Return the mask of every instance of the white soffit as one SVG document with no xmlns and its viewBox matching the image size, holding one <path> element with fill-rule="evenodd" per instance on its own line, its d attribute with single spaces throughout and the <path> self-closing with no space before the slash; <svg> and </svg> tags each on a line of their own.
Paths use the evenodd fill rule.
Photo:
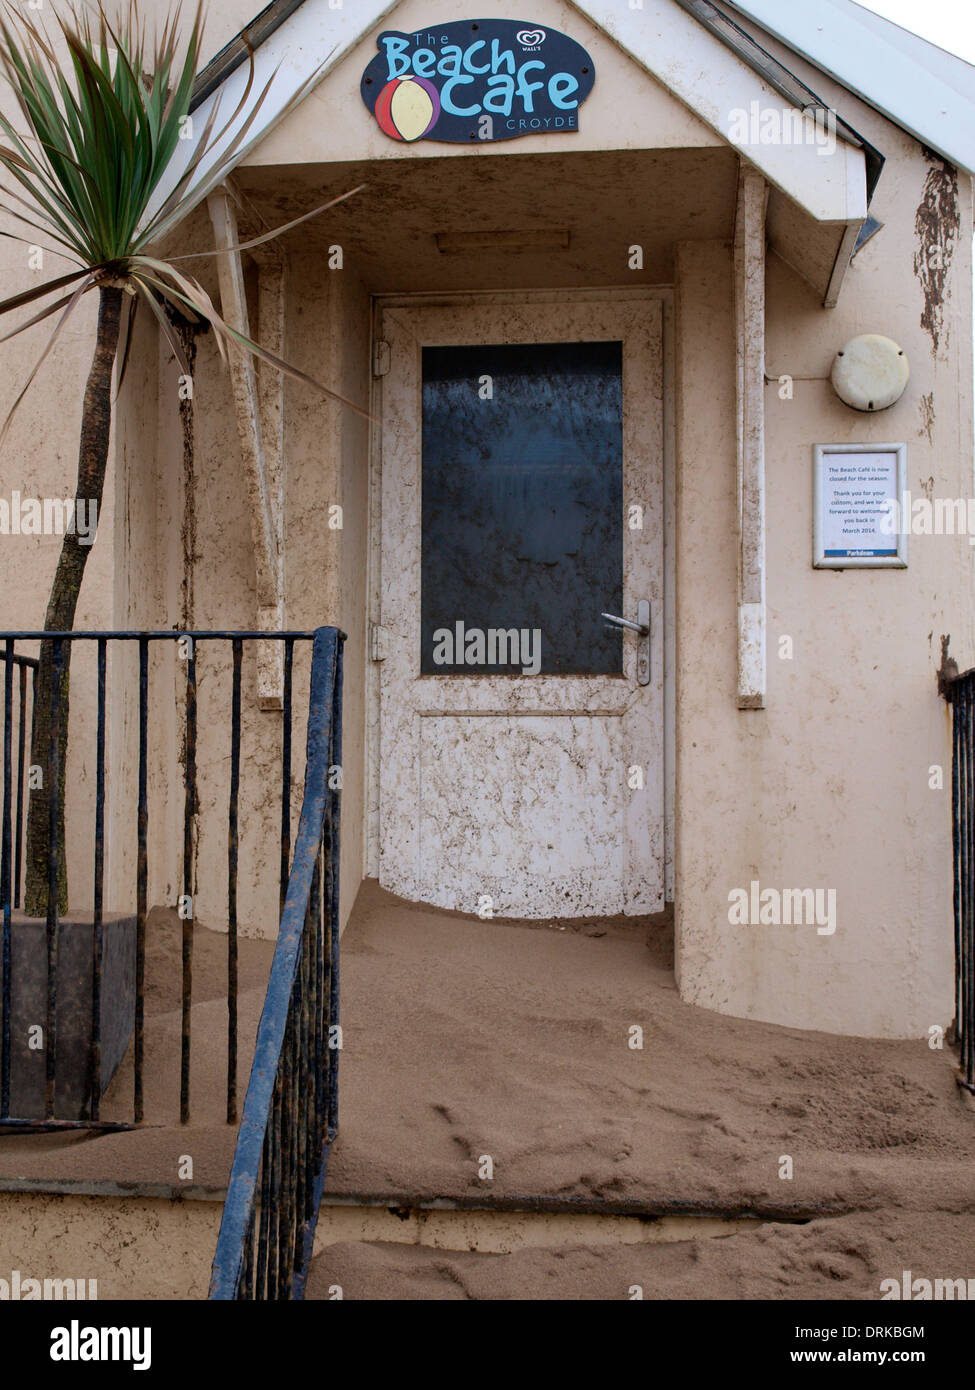
<svg viewBox="0 0 975 1390">
<path fill-rule="evenodd" d="M 763 173 L 766 179 L 819 221 L 844 223 L 863 220 L 867 214 L 865 161 L 861 150 L 838 140 L 833 155 L 825 158 L 814 143 L 755 144 L 732 139 L 735 112 L 748 112 L 756 99 L 762 108 L 783 109 L 785 100 L 691 15 L 670 0 L 644 0 L 643 9 L 629 10 L 614 0 L 587 0 L 575 6 L 636 60 Z"/>
<path fill-rule="evenodd" d="M 839 140 L 834 154 L 826 159 L 815 144 L 756 145 L 729 138 L 735 111 L 749 111 L 752 102 L 781 109 L 784 100 L 732 52 L 673 0 L 644 0 L 644 8 L 631 10 L 615 0 L 587 0 L 574 6 L 748 160 L 775 186 L 818 222 L 839 223 L 862 222 L 867 213 L 865 160 L 862 151 Z M 238 150 L 233 163 L 238 164 L 291 109 L 295 95 L 308 80 L 321 81 L 366 34 L 398 8 L 394 0 L 356 0 L 355 6 L 332 8 L 328 0 L 307 0 L 256 49 L 254 95 L 277 73 L 265 103 Z M 245 90 L 250 65 L 245 64 L 230 74 L 216 93 L 204 100 L 193 118 L 200 130 L 217 99 L 225 123 Z M 223 138 L 200 170 L 187 211 L 214 187 L 213 164 L 246 118 L 246 113 Z M 158 205 L 179 177 L 194 143 L 188 140 L 183 158 L 177 153 L 153 207 Z"/>
<path fill-rule="evenodd" d="M 847 0 L 817 0 L 813 3 L 785 3 L 781 0 L 719 0 L 727 8 L 746 16 L 920 141 L 968 172 L 975 171 L 975 67 Z"/>
</svg>

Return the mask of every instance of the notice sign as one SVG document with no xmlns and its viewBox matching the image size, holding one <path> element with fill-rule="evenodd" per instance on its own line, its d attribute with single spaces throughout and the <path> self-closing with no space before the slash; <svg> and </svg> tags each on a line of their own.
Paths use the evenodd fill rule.
<svg viewBox="0 0 975 1390">
<path fill-rule="evenodd" d="M 385 31 L 377 38 L 378 54 L 363 71 L 361 97 L 385 134 L 395 140 L 409 142 L 425 139 L 454 143 L 494 142 L 532 134 L 567 134 L 579 129 L 579 108 L 592 89 L 596 74 L 591 57 L 576 40 L 533 23 L 498 18 L 444 22 L 415 32 Z"/>
<path fill-rule="evenodd" d="M 891 523 L 905 487 L 906 444 L 843 444 L 814 446 L 814 566 L 838 568 L 863 567 L 903 567 L 907 564 L 906 531 Z"/>
</svg>

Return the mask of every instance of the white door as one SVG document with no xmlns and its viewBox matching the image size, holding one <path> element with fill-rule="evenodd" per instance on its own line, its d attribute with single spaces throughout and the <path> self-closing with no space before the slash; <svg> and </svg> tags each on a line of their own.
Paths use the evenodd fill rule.
<svg viewBox="0 0 975 1390">
<path fill-rule="evenodd" d="M 386 307 L 381 320 L 389 367 L 382 383 L 379 837 L 381 885 L 399 896 L 451 909 L 519 919 L 655 912 L 663 906 L 663 550 L 661 305 L 657 299 L 528 299 L 512 304 L 472 300 L 446 307 Z M 642 627 L 649 604 L 649 637 L 605 621 L 605 611 Z"/>
</svg>

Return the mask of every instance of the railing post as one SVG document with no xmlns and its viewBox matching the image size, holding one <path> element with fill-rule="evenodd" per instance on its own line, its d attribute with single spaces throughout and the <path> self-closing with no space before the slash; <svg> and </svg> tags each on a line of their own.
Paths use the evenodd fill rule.
<svg viewBox="0 0 975 1390">
<path fill-rule="evenodd" d="M 962 692 L 962 718 L 964 722 L 964 813 L 964 912 L 962 916 L 961 955 L 958 961 L 961 1001 L 958 1016 L 961 1032 L 961 1071 L 968 1088 L 972 1088 L 972 1066 L 975 1043 L 975 987 L 972 952 L 975 929 L 975 701 L 972 697 L 972 683 L 969 677 Z"/>
<path fill-rule="evenodd" d="M 227 841 L 227 1121 L 237 1118 L 239 800 L 241 771 L 242 658 L 244 640 L 281 640 L 285 690 L 281 743 L 280 867 L 284 908 L 235 1157 L 244 1214 L 234 1255 L 234 1295 L 289 1298 L 300 1296 L 317 1214 L 327 1156 L 337 1123 L 337 1051 L 329 1031 L 338 1018 L 338 904 L 339 786 L 329 782 L 341 759 L 341 634 L 331 627 L 311 633 L 188 632 L 0 632 L 0 654 L 5 660 L 3 688 L 3 783 L 0 852 L 2 1026 L 0 1030 L 0 1120 L 6 1127 L 128 1129 L 132 1123 L 101 1119 L 106 1039 L 102 1015 L 109 990 L 105 905 L 107 682 L 109 643 L 135 642 L 138 653 L 138 749 L 135 898 L 135 983 L 132 1098 L 133 1124 L 145 1119 L 147 919 L 148 915 L 150 650 L 155 642 L 188 641 L 185 708 L 181 963 L 180 1120 L 189 1120 L 197 836 L 199 811 L 197 639 L 232 643 L 231 746 Z M 16 653 L 17 640 L 38 641 L 51 658 L 53 678 L 46 759 L 48 860 L 46 942 L 46 1001 L 43 1117 L 11 1116 L 13 907 L 19 892 L 24 799 L 28 671 L 36 672 L 39 660 Z M 59 1024 L 59 978 L 68 968 L 58 894 L 65 866 L 60 834 L 66 770 L 62 725 L 67 711 L 67 675 L 73 644 L 95 642 L 97 659 L 91 939 L 84 946 L 82 970 L 90 971 L 90 1015 L 70 1083 L 59 1077 L 58 1056 L 70 1035 Z M 297 835 L 292 839 L 293 665 L 295 642 L 313 640 L 304 796 Z M 14 683 L 20 677 L 17 788 L 14 792 Z M 55 1115 L 67 1094 L 82 1111 L 80 1120 Z M 240 1171 L 242 1145 L 248 1161 Z"/>
<path fill-rule="evenodd" d="M 228 825 L 228 956 L 227 969 L 228 991 L 228 1060 L 227 1083 L 227 1123 L 237 1123 L 237 1060 L 238 930 L 237 907 L 239 845 L 238 813 L 240 766 L 241 685 L 242 641 L 234 637 L 232 647 L 231 750 Z"/>
<path fill-rule="evenodd" d="M 100 1115 L 101 1077 L 101 997 L 103 950 L 104 841 L 106 694 L 107 640 L 102 638 L 98 640 L 97 655 L 96 791 L 95 806 L 92 971 L 92 1001 L 89 1097 L 89 1114 L 91 1119 L 97 1121 Z"/>
<path fill-rule="evenodd" d="M 959 673 L 958 665 L 948 653 L 949 638 L 942 637 L 941 666 L 938 673 L 938 689 L 951 707 L 952 729 L 952 766 L 951 781 L 954 945 L 955 950 L 954 1039 L 959 1051 L 958 1084 L 975 1095 L 975 669 Z"/>
<path fill-rule="evenodd" d="M 2 932 L 2 1004 L 3 1014 L 0 1038 L 0 1119 L 9 1115 L 10 1093 L 11 1038 L 11 747 L 12 700 L 14 655 L 14 641 L 8 637 L 5 643 L 3 773 L 2 844 L 2 864 L 0 868 L 3 921 Z"/>
<path fill-rule="evenodd" d="M 134 1117 L 136 1123 L 141 1123 L 144 1117 L 144 1095 L 143 1076 L 144 1054 L 144 1004 L 147 895 L 148 819 L 148 643 L 144 637 L 139 639 L 139 732 L 137 860 L 136 904 L 137 918 L 136 947 L 136 1000 L 134 1054 Z"/>
<path fill-rule="evenodd" d="M 24 659 L 19 664 L 19 712 L 18 735 L 18 758 L 16 782 L 16 796 L 14 868 L 14 887 L 13 906 L 19 908 L 21 904 L 24 798 L 25 783 L 24 779 L 25 765 L 27 720 L 26 716 L 27 700 L 27 681 L 28 665 Z M 31 704 L 33 709 L 34 679 L 34 666 L 31 664 Z"/>
<path fill-rule="evenodd" d="M 45 1040 L 45 1118 L 53 1119 L 56 1104 L 57 994 L 58 934 L 58 885 L 60 862 L 58 835 L 61 779 L 60 728 L 61 688 L 64 663 L 63 641 L 56 639 L 52 642 L 53 660 L 53 676 L 50 715 L 48 774 L 49 778 L 48 813 L 48 879 L 47 930 L 47 1006 Z"/>
<path fill-rule="evenodd" d="M 291 829 L 292 735 L 293 660 L 293 642 L 285 641 L 284 664 L 281 771 L 281 832 L 280 855 L 280 911 L 283 912 L 287 888 L 290 865 Z"/>
<path fill-rule="evenodd" d="M 338 1129 L 339 1086 L 340 988 L 340 954 L 339 950 L 340 918 L 339 889 L 341 800 L 337 794 L 330 803 L 331 843 L 329 858 L 331 873 L 328 897 L 330 915 L 329 926 L 330 989 L 329 1006 L 329 1031 L 335 1030 L 335 1046 L 330 1046 L 328 1131 L 334 1136 Z M 336 672 L 333 696 L 333 763 L 342 768 L 342 693 L 344 673 L 344 635 L 339 641 L 336 656 Z"/>
<path fill-rule="evenodd" d="M 197 691 L 195 641 L 190 636 L 186 652 L 186 676 L 183 857 L 183 890 L 181 944 L 182 976 L 180 1122 L 187 1125 L 190 1115 L 190 1078 L 192 998 L 193 931 L 195 915 L 193 869 L 194 824 L 197 804 L 196 763 L 197 720 Z"/>
<path fill-rule="evenodd" d="M 338 1015 L 338 919 L 339 785 L 331 786 L 331 775 L 341 758 L 341 635 L 333 628 L 315 632 L 311 672 L 304 797 L 269 984 L 261 1019 L 213 1267 L 210 1298 L 301 1298 L 336 1117 L 337 1060 L 324 1045 L 328 1027 Z M 282 741 L 282 797 L 290 784 L 290 713 L 285 720 Z M 282 863 L 289 833 L 282 806 Z"/>
</svg>

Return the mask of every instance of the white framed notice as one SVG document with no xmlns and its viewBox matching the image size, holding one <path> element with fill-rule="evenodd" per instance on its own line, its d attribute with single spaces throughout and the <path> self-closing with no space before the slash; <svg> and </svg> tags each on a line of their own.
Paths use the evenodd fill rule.
<svg viewBox="0 0 975 1390">
<path fill-rule="evenodd" d="M 818 444 L 814 446 L 814 497 L 813 566 L 818 568 L 907 567 L 907 526 L 901 516 L 901 503 L 906 487 L 906 443 L 857 443 L 853 444 Z"/>
</svg>

